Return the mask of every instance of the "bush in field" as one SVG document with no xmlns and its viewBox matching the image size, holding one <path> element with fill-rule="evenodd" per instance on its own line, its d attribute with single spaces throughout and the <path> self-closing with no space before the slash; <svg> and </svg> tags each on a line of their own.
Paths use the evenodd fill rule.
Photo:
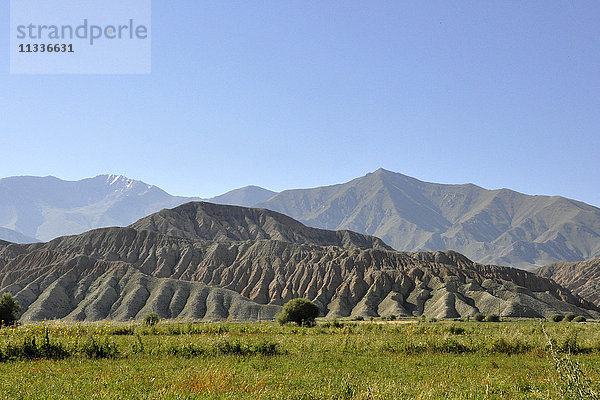
<svg viewBox="0 0 600 400">
<path fill-rule="evenodd" d="M 106 340 L 102 341 L 103 342 L 96 341 L 93 337 L 89 342 L 85 343 L 81 346 L 81 352 L 88 358 L 92 359 L 115 358 L 119 353 L 117 345 Z"/>
<path fill-rule="evenodd" d="M 225 340 L 218 343 L 217 344 L 215 349 L 217 354 L 225 355 L 246 356 L 258 355 L 269 356 L 283 354 L 278 344 L 267 341 L 263 341 L 255 344 L 242 342 L 236 339 L 237 340 Z"/>
<path fill-rule="evenodd" d="M 19 304 L 12 297 L 11 293 L 4 293 L 0 299 L 0 326 L 8 326 L 12 325 L 16 322 L 20 308 Z"/>
<path fill-rule="evenodd" d="M 4 359 L 13 361 L 20 360 L 49 359 L 55 360 L 67 358 L 70 354 L 63 344 L 50 341 L 48 331 L 46 330 L 45 335 L 41 343 L 37 341 L 35 336 L 26 336 L 21 343 L 14 344 L 9 344 L 6 348 L 4 353 L 0 360 Z"/>
<path fill-rule="evenodd" d="M 559 322 L 563 320 L 564 318 L 565 317 L 561 314 L 554 314 L 550 316 L 550 320 L 554 322 Z"/>
<path fill-rule="evenodd" d="M 529 344 L 517 339 L 511 341 L 503 337 L 501 337 L 494 340 L 487 344 L 487 350 L 492 353 L 509 354 L 507 355 L 517 354 L 521 354 L 526 353 L 532 350 L 533 346 Z"/>
<path fill-rule="evenodd" d="M 144 323 L 148 326 L 155 326 L 159 321 L 160 320 L 158 314 L 154 313 L 149 313 L 151 314 L 146 315 L 144 319 Z"/>
<path fill-rule="evenodd" d="M 481 313 L 476 313 L 473 317 L 474 320 L 480 322 L 484 321 L 485 317 L 485 315 Z"/>
<path fill-rule="evenodd" d="M 567 313 L 565 316 L 564 320 L 568 322 L 570 322 L 574 319 L 576 318 L 576 314 L 572 313 Z"/>
<path fill-rule="evenodd" d="M 500 317 L 498 315 L 494 314 L 489 314 L 485 319 L 486 322 L 500 322 Z"/>
<path fill-rule="evenodd" d="M 456 335 L 462 335 L 466 334 L 466 330 L 464 328 L 456 326 L 450 326 L 450 327 L 448 330 L 451 334 Z"/>
<path fill-rule="evenodd" d="M 117 327 L 113 328 L 110 332 L 111 335 L 119 336 L 120 335 L 133 335 L 134 333 L 134 329 L 131 325 L 126 327 Z"/>
<path fill-rule="evenodd" d="M 282 325 L 291 321 L 303 326 L 314 326 L 316 317 L 319 315 L 319 307 L 309 300 L 304 298 L 299 298 L 291 300 L 285 304 L 282 311 L 277 318 L 277 321 Z"/>
<path fill-rule="evenodd" d="M 573 322 L 586 322 L 586 318 L 583 316 L 578 316 L 573 319 Z"/>
</svg>

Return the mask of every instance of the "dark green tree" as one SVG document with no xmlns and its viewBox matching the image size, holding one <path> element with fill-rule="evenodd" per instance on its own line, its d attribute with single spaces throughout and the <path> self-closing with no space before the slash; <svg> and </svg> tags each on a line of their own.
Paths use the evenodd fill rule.
<svg viewBox="0 0 600 400">
<path fill-rule="evenodd" d="M 17 301 L 15 301 L 10 293 L 4 293 L 0 299 L 0 325 L 7 326 L 13 325 L 17 320 L 18 314 L 20 310 L 20 307 Z"/>
<path fill-rule="evenodd" d="M 277 321 L 282 325 L 289 322 L 293 322 L 303 326 L 314 326 L 316 317 L 319 315 L 319 307 L 308 299 L 301 298 L 291 300 L 285 304 L 282 311 L 277 318 Z"/>
</svg>

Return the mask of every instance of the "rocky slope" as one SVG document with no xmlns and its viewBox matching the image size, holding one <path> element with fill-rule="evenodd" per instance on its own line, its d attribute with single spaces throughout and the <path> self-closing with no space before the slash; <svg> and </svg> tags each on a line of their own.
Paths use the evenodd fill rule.
<svg viewBox="0 0 600 400">
<path fill-rule="evenodd" d="M 382 169 L 344 184 L 308 189 L 285 191 L 256 206 L 281 212 L 308 225 L 325 229 L 347 229 L 379 237 L 397 250 L 408 251 L 456 250 L 481 263 L 505 265 L 528 269 L 559 261 L 576 261 L 600 256 L 600 209 L 583 203 L 557 196 L 530 196 L 506 189 L 488 190 L 471 184 L 459 185 L 446 185 L 423 182 L 404 175 Z"/>
<path fill-rule="evenodd" d="M 279 213 L 263 209 L 257 209 L 200 202 L 192 202 L 173 209 L 163 210 L 140 220 L 130 226 L 135 229 L 163 233 L 171 236 L 192 239 L 223 241 L 266 240 L 275 240 L 296 243 L 312 244 L 327 246 L 392 249 L 379 238 L 359 234 L 349 231 L 331 231 L 307 227 L 298 221 Z"/>
<path fill-rule="evenodd" d="M 405 253 L 389 250 L 372 241 L 372 246 L 360 248 L 348 242 L 340 246 L 327 243 L 339 234 L 323 235 L 325 242 L 317 244 L 319 236 L 306 235 L 311 230 L 279 214 L 258 210 L 195 203 L 146 218 L 128 228 L 108 228 L 30 245 L 0 244 L 0 292 L 11 291 L 23 306 L 24 319 L 63 318 L 82 320 L 139 318 L 151 310 L 166 318 L 225 318 L 229 316 L 241 319 L 272 318 L 286 301 L 298 297 L 308 297 L 320 305 L 324 316 L 426 315 L 441 318 L 451 318 L 479 313 L 499 313 L 505 316 L 541 317 L 557 312 L 573 312 L 590 317 L 597 316 L 598 308 L 550 280 L 525 271 L 503 267 L 480 265 L 455 252 Z M 217 236 L 207 241 L 209 232 Z M 275 241 L 271 235 L 282 235 Z"/>
<path fill-rule="evenodd" d="M 550 278 L 585 299 L 600 307 L 600 258 L 596 258 L 590 260 L 567 263 L 568 262 L 557 263 L 542 267 L 536 270 L 535 273 L 543 277 Z"/>
</svg>

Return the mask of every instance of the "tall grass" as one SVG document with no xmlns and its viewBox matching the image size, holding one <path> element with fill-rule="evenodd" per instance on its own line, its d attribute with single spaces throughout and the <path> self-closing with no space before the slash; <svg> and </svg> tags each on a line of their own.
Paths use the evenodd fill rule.
<svg viewBox="0 0 600 400">
<path fill-rule="evenodd" d="M 238 399 L 427 399 L 552 398 L 556 399 L 597 398 L 600 369 L 600 325 L 593 323 L 582 324 L 523 321 L 492 323 L 445 321 L 432 322 L 408 321 L 345 321 L 323 322 L 312 328 L 266 323 L 218 323 L 163 321 L 154 326 L 134 322 L 120 323 L 69 324 L 56 322 L 25 325 L 0 330 L 0 370 L 5 382 L 25 382 L 17 387 L 0 382 L 0 398 L 213 398 Z M 58 387 L 72 387 L 63 397 Z"/>
</svg>

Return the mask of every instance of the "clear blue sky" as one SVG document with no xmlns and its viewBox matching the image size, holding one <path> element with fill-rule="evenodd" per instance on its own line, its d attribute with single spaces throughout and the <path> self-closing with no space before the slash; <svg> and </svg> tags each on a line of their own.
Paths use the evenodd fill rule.
<svg viewBox="0 0 600 400">
<path fill-rule="evenodd" d="M 506 187 L 531 194 L 559 194 L 600 206 L 600 1 L 459 2 L 373 1 L 153 1 L 152 75 L 30 76 L 9 75 L 9 57 L 1 58 L 0 176 L 25 175 L 53 175 L 66 179 L 78 179 L 104 173 L 119 173 L 160 186 L 172 194 L 210 196 L 252 183 L 275 190 L 341 183 L 381 167 L 429 181 L 444 183 L 473 183 L 489 188 Z M 0 4 L 4 36 L 0 35 L 0 51 L 9 55 L 9 1 Z"/>
</svg>

